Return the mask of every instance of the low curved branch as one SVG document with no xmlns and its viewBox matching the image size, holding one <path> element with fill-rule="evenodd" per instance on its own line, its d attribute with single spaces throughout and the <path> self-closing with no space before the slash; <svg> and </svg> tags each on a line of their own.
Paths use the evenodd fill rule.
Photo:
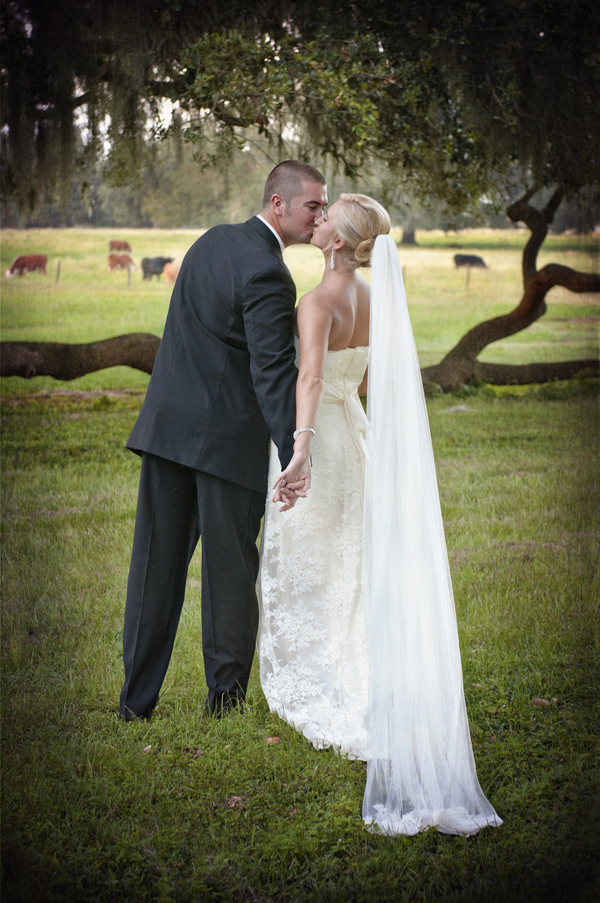
<svg viewBox="0 0 600 903">
<path fill-rule="evenodd" d="M 548 264 L 541 269 L 528 284 L 519 305 L 508 314 L 493 318 L 478 324 L 463 336 L 457 344 L 446 356 L 442 362 L 463 359 L 473 362 L 485 347 L 494 342 L 510 336 L 528 327 L 546 312 L 545 296 L 552 287 L 559 285 L 575 293 L 600 292 L 600 274 L 580 272 L 559 264 Z"/>
<path fill-rule="evenodd" d="M 554 286 L 562 286 L 575 293 L 595 293 L 600 292 L 600 274 L 588 273 L 581 272 L 560 264 L 551 263 L 544 266 L 537 274 L 536 278 L 543 289 L 547 292 Z"/>
<path fill-rule="evenodd" d="M 2 353 L 0 375 L 30 378 L 37 376 L 49 376 L 62 380 L 71 380 L 91 372 L 114 366 L 128 366 L 151 374 L 160 339 L 150 334 L 129 334 L 93 343 L 81 344 L 30 342 L 5 342 L 0 345 Z M 463 358 L 423 368 L 421 372 L 424 384 L 435 383 L 448 391 L 475 377 L 496 385 L 543 383 L 558 379 L 568 379 L 584 371 L 597 375 L 600 371 L 600 364 L 596 359 L 521 365 L 512 365 L 472 362 Z"/>
<path fill-rule="evenodd" d="M 29 379 L 35 376 L 50 376 L 60 380 L 72 380 L 88 373 L 115 366 L 128 366 L 151 374 L 160 342 L 159 338 L 150 334 L 128 334 L 97 342 L 82 344 L 75 344 L 44 342 L 1 342 L 1 351 L 0 376 L 18 376 Z"/>
<path fill-rule="evenodd" d="M 569 379 L 583 372 L 596 376 L 600 374 L 600 362 L 596 359 L 577 360 L 519 365 L 511 365 L 479 362 L 464 359 L 444 361 L 439 364 L 422 368 L 421 373 L 424 385 L 431 383 L 439 385 L 445 393 L 476 378 L 495 385 L 523 385 L 544 383 L 556 380 Z"/>
<path fill-rule="evenodd" d="M 508 208 L 507 212 L 512 220 L 525 222 L 533 233 L 523 252 L 523 271 L 524 293 L 517 307 L 509 313 L 480 323 L 466 333 L 439 364 L 422 369 L 424 382 L 433 382 L 441 386 L 444 391 L 449 391 L 477 376 L 484 380 L 501 384 L 539 382 L 570 377 L 581 370 L 590 367 L 598 372 L 598 364 L 594 361 L 578 361 L 544 365 L 527 365 L 520 367 L 484 364 L 477 360 L 480 353 L 490 344 L 522 331 L 542 316 L 546 310 L 546 295 L 552 287 L 559 285 L 575 293 L 600 292 L 600 275 L 580 272 L 559 264 L 551 263 L 537 270 L 536 265 L 537 253 L 547 233 L 547 223 L 551 221 L 564 195 L 560 187 L 554 193 L 542 211 L 536 210 L 528 202 L 535 189 L 530 189 L 523 197 Z"/>
<path fill-rule="evenodd" d="M 579 360 L 519 365 L 511 365 L 476 362 L 473 375 L 479 379 L 494 385 L 525 385 L 545 383 L 557 380 L 570 379 L 585 371 L 587 375 L 600 375 L 600 362 L 596 358 L 586 360 Z"/>
</svg>

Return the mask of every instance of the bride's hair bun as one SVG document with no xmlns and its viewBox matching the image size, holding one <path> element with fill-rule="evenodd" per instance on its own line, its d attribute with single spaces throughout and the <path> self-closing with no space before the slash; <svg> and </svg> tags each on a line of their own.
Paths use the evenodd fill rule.
<svg viewBox="0 0 600 903">
<path fill-rule="evenodd" d="M 370 257 L 374 246 L 375 238 L 370 238 L 361 241 L 354 252 L 354 258 L 357 267 L 366 267 L 370 266 Z"/>
<path fill-rule="evenodd" d="M 346 254 L 343 261 L 351 269 L 370 266 L 370 259 L 376 237 L 381 234 L 388 234 L 391 227 L 390 217 L 384 207 L 375 200 L 365 195 L 359 194 L 341 194 L 338 199 L 342 202 L 337 211 L 335 222 L 335 231 L 339 237 L 344 239 L 346 243 Z"/>
</svg>

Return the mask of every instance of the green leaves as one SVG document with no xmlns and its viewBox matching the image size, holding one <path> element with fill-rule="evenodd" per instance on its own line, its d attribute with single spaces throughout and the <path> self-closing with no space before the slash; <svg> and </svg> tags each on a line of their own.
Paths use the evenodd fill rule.
<svg viewBox="0 0 600 903">
<path fill-rule="evenodd" d="M 207 34 L 190 44 L 181 60 L 182 71 L 195 71 L 194 80 L 181 95 L 181 105 L 192 115 L 186 136 L 196 140 L 205 134 L 209 125 L 217 125 L 223 148 L 234 139 L 243 140 L 239 131 L 253 127 L 262 135 L 275 140 L 298 129 L 316 151 L 347 160 L 347 168 L 352 169 L 362 162 L 365 152 L 375 150 L 379 140 L 379 109 L 396 81 L 374 35 L 356 36 L 342 42 L 333 42 L 324 33 L 304 42 L 286 33 L 276 41 L 266 34 L 256 37 L 248 36 L 237 30 L 215 34 Z"/>
<path fill-rule="evenodd" d="M 589 1 L 511 0 L 433 0 L 425 5 L 414 0 L 340 0 L 334 5 L 303 0 L 221 4 L 159 0 L 145 6 L 142 18 L 135 4 L 55 0 L 51 5 L 24 1 L 5 4 L 1 38 L 4 63 L 1 80 L 5 98 L 3 163 L 0 175 L 5 196 L 15 198 L 22 209 L 39 204 L 45 195 L 58 192 L 66 205 L 73 170 L 85 181 L 88 166 L 108 151 L 112 178 L 131 183 L 144 167 L 144 146 L 160 118 L 163 97 L 179 104 L 191 117 L 185 128 L 206 163 L 227 163 L 233 150 L 258 136 L 270 138 L 279 155 L 293 149 L 293 156 L 334 159 L 351 176 L 385 163 L 395 175 L 411 179 L 422 196 L 438 196 L 459 210 L 517 165 L 541 184 L 559 183 L 569 192 L 600 178 L 600 120 L 598 116 L 600 20 Z M 218 126 L 221 144 L 217 152 L 206 152 L 201 142 L 208 125 Z"/>
</svg>

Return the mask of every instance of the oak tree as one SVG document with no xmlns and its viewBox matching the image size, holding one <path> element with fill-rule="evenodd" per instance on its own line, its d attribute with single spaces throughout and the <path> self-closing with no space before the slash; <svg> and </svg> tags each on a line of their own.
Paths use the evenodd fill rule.
<svg viewBox="0 0 600 903">
<path fill-rule="evenodd" d="M 3 24 L 3 191 L 14 193 L 22 204 L 34 204 L 38 193 L 64 183 L 74 158 L 73 130 L 78 109 L 86 110 L 86 141 L 78 156 L 81 166 L 100 149 L 103 122 L 108 122 L 109 160 L 113 178 L 125 178 L 139 168 L 148 122 L 159 120 L 159 99 L 168 98 L 179 108 L 174 123 L 202 152 L 207 133 L 212 141 L 204 162 L 218 161 L 258 132 L 284 154 L 291 135 L 295 156 L 307 159 L 329 158 L 357 179 L 373 166 L 386 166 L 390 180 L 409 180 L 416 195 L 437 197 L 453 211 L 464 209 L 486 191 L 505 191 L 509 216 L 532 230 L 523 258 L 524 295 L 514 311 L 471 329 L 437 366 L 424 369 L 423 377 L 447 390 L 476 376 L 495 382 L 543 380 L 571 374 L 598 362 L 581 361 L 524 368 L 480 364 L 477 357 L 487 345 L 527 327 L 545 311 L 545 295 L 554 284 L 580 292 L 600 291 L 600 277 L 552 264 L 536 270 L 537 254 L 560 201 L 600 182 L 600 58 L 600 15 L 592 0 L 471 0 L 365 0 L 360 4 L 345 0 L 332 5 L 299 0 L 222 4 L 197 0 L 135 0 L 127 5 L 109 0 L 54 0 L 5 0 Z M 553 187 L 552 199 L 539 210 L 531 204 L 539 189 Z M 39 363 L 22 365 L 29 375 L 53 370 Z M 99 368 L 98 348 L 89 356 L 88 369 Z M 515 197 L 515 171 L 526 188 Z"/>
</svg>

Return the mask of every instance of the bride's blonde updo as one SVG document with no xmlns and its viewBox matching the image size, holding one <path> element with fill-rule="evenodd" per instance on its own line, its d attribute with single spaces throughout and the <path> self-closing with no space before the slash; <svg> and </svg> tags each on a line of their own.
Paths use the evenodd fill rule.
<svg viewBox="0 0 600 903">
<path fill-rule="evenodd" d="M 375 200 L 363 194 L 344 193 L 339 196 L 338 201 L 342 202 L 337 210 L 335 221 L 335 234 L 346 241 L 344 260 L 345 265 L 352 269 L 370 266 L 370 259 L 376 237 L 381 234 L 389 234 L 391 226 L 390 217 L 384 207 Z"/>
</svg>

